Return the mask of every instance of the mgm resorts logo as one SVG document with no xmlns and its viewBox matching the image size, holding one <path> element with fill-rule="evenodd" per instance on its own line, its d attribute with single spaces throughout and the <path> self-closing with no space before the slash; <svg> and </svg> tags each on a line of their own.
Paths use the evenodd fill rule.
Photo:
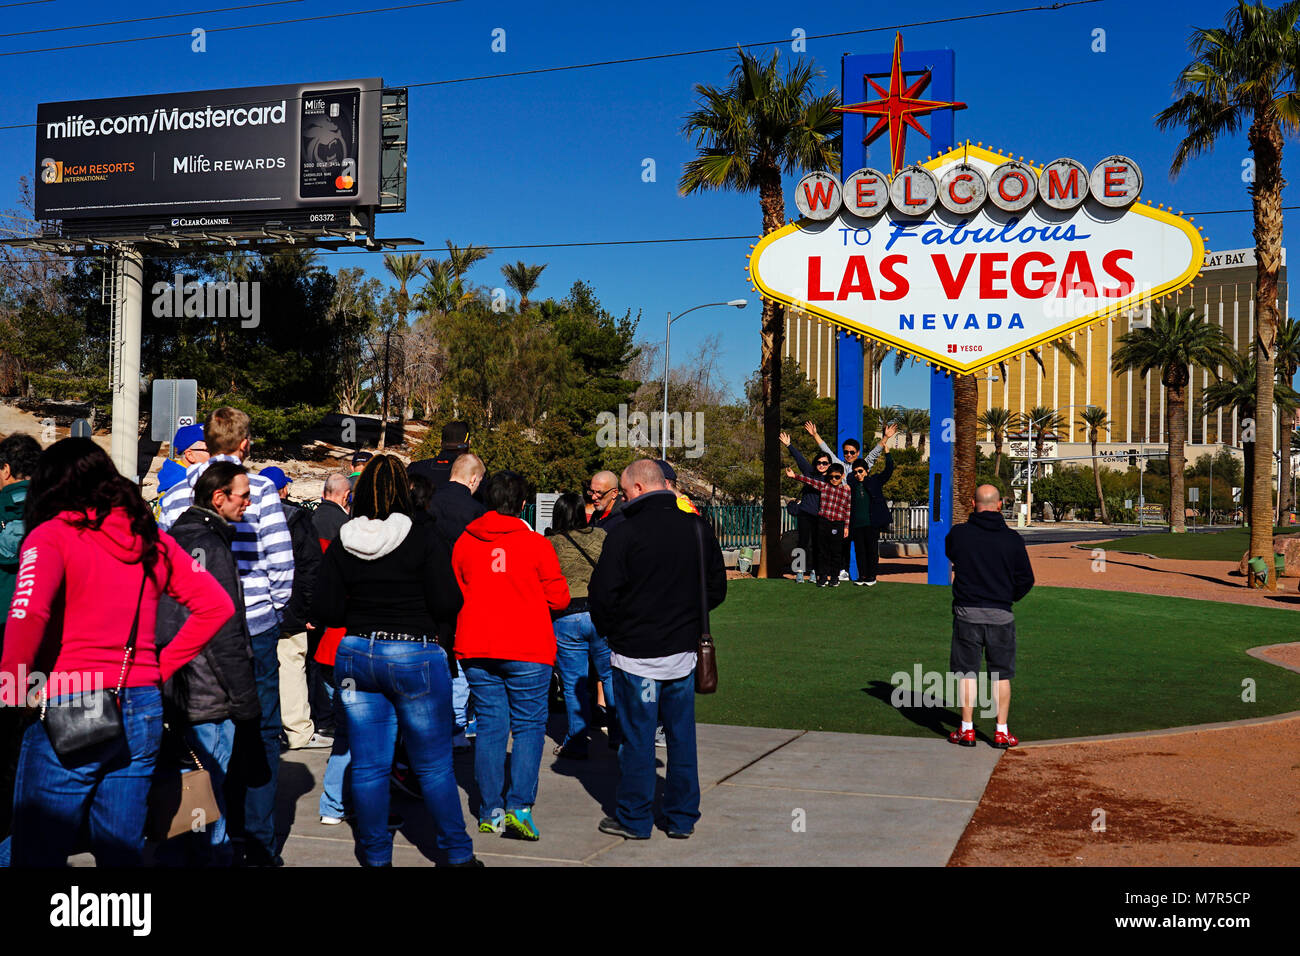
<svg viewBox="0 0 1300 956">
<path fill-rule="evenodd" d="M 130 161 L 122 162 L 68 164 L 48 157 L 41 160 L 40 167 L 40 179 L 43 184 L 71 183 L 76 182 L 107 181 L 112 174 L 131 173 L 135 172 L 135 163 Z"/>
</svg>

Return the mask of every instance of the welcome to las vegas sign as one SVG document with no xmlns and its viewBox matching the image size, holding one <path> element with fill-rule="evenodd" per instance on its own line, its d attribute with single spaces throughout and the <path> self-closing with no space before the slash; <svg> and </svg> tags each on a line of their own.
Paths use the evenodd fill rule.
<svg viewBox="0 0 1300 956">
<path fill-rule="evenodd" d="M 1197 228 L 1183 218 L 1139 201 L 1143 178 L 1137 165 L 1124 156 L 1108 156 L 1089 167 L 1073 159 L 1059 159 L 1040 168 L 967 143 L 920 166 L 907 166 L 891 178 L 871 168 L 853 172 L 841 182 L 821 172 L 804 177 L 795 189 L 802 219 L 764 237 L 750 257 L 750 279 L 764 295 L 955 372 L 970 373 L 1189 285 L 1202 268 L 1206 249 Z"/>
</svg>

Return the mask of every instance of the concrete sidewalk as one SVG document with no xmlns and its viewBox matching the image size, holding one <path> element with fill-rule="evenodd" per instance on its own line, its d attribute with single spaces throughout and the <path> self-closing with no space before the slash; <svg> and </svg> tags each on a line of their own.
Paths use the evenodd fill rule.
<svg viewBox="0 0 1300 956">
<path fill-rule="evenodd" d="M 945 865 L 971 816 L 1001 753 L 982 742 L 976 749 L 953 747 L 941 738 L 909 738 L 710 725 L 698 726 L 702 818 L 691 840 L 670 840 L 658 829 L 649 841 L 627 841 L 598 832 L 599 819 L 612 810 L 617 776 L 615 755 L 597 734 L 588 761 L 561 761 L 551 755 L 555 734 L 548 735 L 534 814 L 542 839 L 532 844 L 494 834 L 473 833 L 476 853 L 487 865 L 708 866 L 761 865 Z M 284 755 L 280 776 L 279 828 L 287 833 L 282 854 L 288 866 L 355 866 L 354 845 L 350 824 L 328 827 L 318 823 L 318 804 L 327 751 L 296 751 Z M 422 804 L 394 793 L 392 808 L 407 820 L 395 839 L 394 866 L 431 865 L 433 829 Z M 476 819 L 470 810 L 470 794 L 475 794 L 472 753 L 455 758 L 467 823 Z M 665 751 L 659 749 L 660 783 Z"/>
</svg>

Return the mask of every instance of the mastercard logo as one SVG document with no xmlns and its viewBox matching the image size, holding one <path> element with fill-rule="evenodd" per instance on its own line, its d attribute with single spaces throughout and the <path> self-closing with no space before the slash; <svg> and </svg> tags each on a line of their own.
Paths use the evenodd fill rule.
<svg viewBox="0 0 1300 956">
<path fill-rule="evenodd" d="M 335 183 L 337 189 L 344 190 L 350 189 L 354 186 L 355 182 L 353 177 L 345 175 L 341 175 L 336 178 Z"/>
</svg>

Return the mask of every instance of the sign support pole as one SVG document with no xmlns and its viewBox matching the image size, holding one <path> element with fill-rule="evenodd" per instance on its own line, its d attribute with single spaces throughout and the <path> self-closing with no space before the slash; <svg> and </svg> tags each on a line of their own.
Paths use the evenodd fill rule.
<svg viewBox="0 0 1300 956">
<path fill-rule="evenodd" d="M 118 472 L 135 483 L 139 484 L 138 457 L 139 433 L 140 361 L 142 329 L 142 311 L 143 259 L 133 245 L 124 245 L 115 252 L 113 294 L 113 333 L 110 359 L 112 404 L 111 458 Z"/>
<path fill-rule="evenodd" d="M 930 380 L 930 506 L 927 543 L 929 584 L 949 587 L 951 580 L 950 565 L 944 553 L 944 540 L 952 522 L 953 450 L 955 444 L 953 378 L 941 369 L 933 368 Z M 850 437 L 862 438 L 863 348 L 855 336 L 838 335 L 836 391 L 839 443 Z M 911 52 L 903 51 L 899 62 L 904 73 L 931 72 L 931 82 L 925 98 L 952 102 L 955 98 L 955 52 L 949 49 Z M 841 102 L 848 103 L 871 97 L 864 76 L 889 76 L 893 61 L 892 54 L 846 55 L 842 58 Z M 865 143 L 865 116 L 847 112 L 843 114 L 844 174 L 867 164 Z M 942 108 L 932 113 L 928 150 L 935 155 L 949 151 L 955 144 L 955 110 Z"/>
</svg>

